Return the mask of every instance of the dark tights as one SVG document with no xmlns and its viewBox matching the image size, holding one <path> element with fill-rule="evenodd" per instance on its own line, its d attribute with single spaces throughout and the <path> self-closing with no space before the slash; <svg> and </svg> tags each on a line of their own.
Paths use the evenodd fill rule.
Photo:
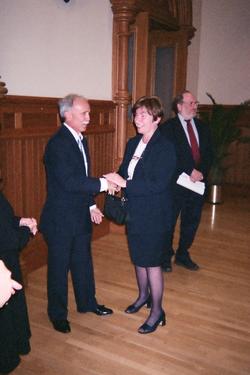
<svg viewBox="0 0 250 375">
<path fill-rule="evenodd" d="M 139 295 L 135 303 L 135 306 L 138 306 L 148 299 L 150 294 L 151 297 L 151 309 L 150 314 L 146 322 L 148 324 L 151 326 L 158 320 L 161 314 L 162 310 L 162 301 L 164 284 L 162 271 L 160 266 L 156 267 L 145 267 L 135 266 L 136 277 L 139 291 Z"/>
</svg>

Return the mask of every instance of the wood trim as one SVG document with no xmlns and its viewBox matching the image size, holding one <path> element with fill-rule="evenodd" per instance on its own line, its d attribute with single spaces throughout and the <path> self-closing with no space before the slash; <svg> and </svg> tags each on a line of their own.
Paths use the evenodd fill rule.
<svg viewBox="0 0 250 375">
<path fill-rule="evenodd" d="M 113 71 L 112 76 L 113 98 L 114 102 L 117 104 L 116 123 L 116 141 L 115 148 L 116 152 L 115 159 L 115 165 L 118 166 L 122 160 L 127 138 L 127 127 L 128 107 L 131 102 L 131 96 L 128 90 L 128 43 L 130 31 L 128 27 L 134 22 L 137 11 L 135 4 L 135 1 L 131 0 L 128 1 L 112 0 L 113 22 Z"/>
</svg>

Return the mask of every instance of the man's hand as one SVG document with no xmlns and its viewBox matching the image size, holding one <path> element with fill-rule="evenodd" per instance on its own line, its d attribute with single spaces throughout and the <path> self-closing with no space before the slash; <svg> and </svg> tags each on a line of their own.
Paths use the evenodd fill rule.
<svg viewBox="0 0 250 375">
<path fill-rule="evenodd" d="M 115 184 L 112 182 L 108 180 L 107 179 L 108 186 L 108 190 L 107 190 L 109 194 L 113 195 L 118 192 L 119 192 L 121 188 L 116 184 Z"/>
<path fill-rule="evenodd" d="M 36 219 L 32 218 L 21 218 L 19 224 L 19 226 L 25 226 L 29 227 L 30 230 L 33 235 L 35 235 L 36 234 L 38 230 L 37 227 L 37 223 Z"/>
<path fill-rule="evenodd" d="M 15 293 L 15 290 L 19 290 L 22 289 L 22 285 L 17 282 L 11 278 L 11 273 L 6 267 L 3 262 L 3 261 L 0 260 L 0 308 L 8 301 L 11 296 L 11 295 Z"/>
<path fill-rule="evenodd" d="M 102 221 L 103 216 L 104 216 L 100 210 L 99 208 L 95 207 L 90 209 L 91 221 L 96 224 L 100 224 Z"/>
<path fill-rule="evenodd" d="M 190 178 L 192 182 L 201 181 L 203 180 L 203 174 L 199 171 L 195 169 L 193 169 L 192 174 L 191 172 Z"/>
</svg>

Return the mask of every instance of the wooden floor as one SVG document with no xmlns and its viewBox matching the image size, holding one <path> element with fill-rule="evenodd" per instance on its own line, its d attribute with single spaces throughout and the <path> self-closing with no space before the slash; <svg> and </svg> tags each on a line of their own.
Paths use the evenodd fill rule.
<svg viewBox="0 0 250 375">
<path fill-rule="evenodd" d="M 98 317 L 92 313 L 80 314 L 76 312 L 70 283 L 69 318 L 72 330 L 71 334 L 61 334 L 52 329 L 46 314 L 46 268 L 39 269 L 30 275 L 28 288 L 26 292 L 32 331 L 32 352 L 27 356 L 23 357 L 20 365 L 13 373 L 17 375 L 139 375 L 232 375 L 250 374 L 250 207 L 249 195 L 245 192 L 240 199 L 236 193 L 225 195 L 224 203 L 220 205 L 205 205 L 201 225 L 192 250 L 192 257 L 202 268 L 197 272 L 191 272 L 174 265 L 172 274 L 164 275 L 165 285 L 164 308 L 167 314 L 168 322 L 165 327 L 159 327 L 155 333 L 145 336 L 137 333 L 137 329 L 147 317 L 147 309 L 142 309 L 138 314 L 128 315 L 123 312 L 124 308 L 136 298 L 136 287 L 133 269 L 128 256 L 126 240 L 124 234 L 111 234 L 93 243 L 93 251 L 98 301 L 114 308 L 114 315 L 106 317 Z"/>
</svg>

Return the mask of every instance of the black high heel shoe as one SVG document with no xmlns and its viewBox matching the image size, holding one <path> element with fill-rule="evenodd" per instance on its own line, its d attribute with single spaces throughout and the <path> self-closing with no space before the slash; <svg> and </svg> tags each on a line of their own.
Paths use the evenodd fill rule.
<svg viewBox="0 0 250 375">
<path fill-rule="evenodd" d="M 145 304 L 147 308 L 151 308 L 151 297 L 149 296 L 143 303 L 137 306 L 134 304 L 130 305 L 125 309 L 125 313 L 132 314 L 138 312 Z"/>
<path fill-rule="evenodd" d="M 146 323 L 139 327 L 138 332 L 138 333 L 142 334 L 146 334 L 151 333 L 155 331 L 159 325 L 164 326 L 166 325 L 166 318 L 165 313 L 163 310 L 158 320 L 151 326 Z"/>
</svg>

